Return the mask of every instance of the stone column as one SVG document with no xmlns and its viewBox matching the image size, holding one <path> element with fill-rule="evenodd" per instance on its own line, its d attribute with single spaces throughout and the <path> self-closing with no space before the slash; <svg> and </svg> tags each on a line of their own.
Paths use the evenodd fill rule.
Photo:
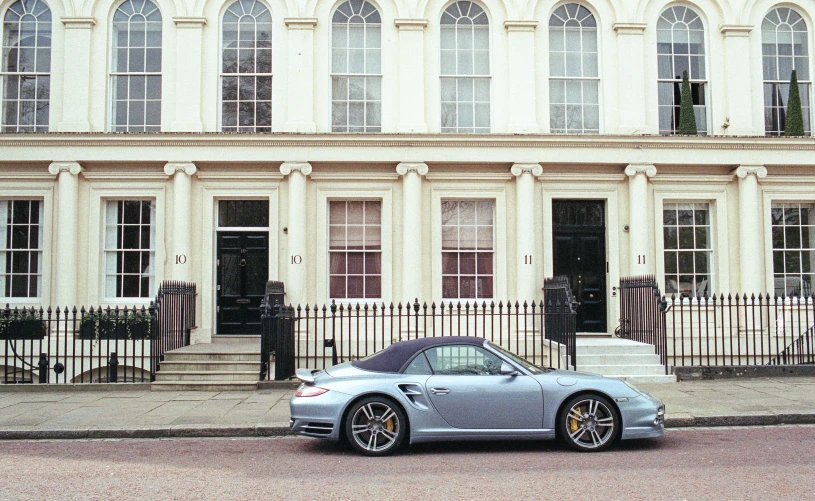
<svg viewBox="0 0 815 501">
<path fill-rule="evenodd" d="M 71 308 L 77 305 L 77 262 L 78 250 L 77 246 L 78 196 L 78 176 L 83 169 L 78 162 L 54 162 L 50 164 L 48 169 L 51 174 L 57 176 L 57 198 L 55 230 L 56 236 L 54 248 L 55 252 L 54 282 L 55 289 L 53 294 L 54 304 L 61 308 L 67 307 Z"/>
<path fill-rule="evenodd" d="M 725 79 L 727 100 L 726 99 L 727 112 L 725 133 L 729 135 L 752 135 L 758 133 L 763 135 L 763 130 L 756 131 L 753 123 L 752 92 L 750 64 L 752 59 L 744 56 L 751 53 L 749 36 L 752 26 L 736 25 L 724 25 L 719 28 L 724 38 L 724 55 L 723 62 L 725 66 L 723 74 Z"/>
<path fill-rule="evenodd" d="M 90 104 L 91 40 L 92 30 L 97 21 L 91 17 L 60 17 L 64 27 L 64 61 L 62 107 L 62 121 L 54 128 L 60 132 L 90 132 Z"/>
<path fill-rule="evenodd" d="M 619 126 L 618 133 L 623 134 L 641 134 L 649 132 L 646 119 L 645 102 L 645 81 L 644 60 L 645 56 L 644 33 L 647 25 L 639 23 L 616 23 L 612 26 L 617 34 L 617 58 L 618 98 Z"/>
<path fill-rule="evenodd" d="M 654 257 L 650 253 L 650 236 L 652 225 L 648 213 L 648 178 L 653 177 L 657 171 L 654 165 L 647 164 L 631 164 L 625 168 L 625 173 L 629 178 L 629 254 L 630 264 L 629 275 L 636 275 L 653 274 L 655 269 L 653 261 Z"/>
<path fill-rule="evenodd" d="M 424 30 L 428 23 L 426 19 L 396 19 L 395 24 L 399 31 L 399 119 L 396 130 L 401 133 L 427 133 L 427 128 L 425 117 L 425 92 L 424 55 Z"/>
<path fill-rule="evenodd" d="M 538 297 L 541 285 L 537 283 L 537 260 L 535 256 L 535 237 L 537 233 L 534 228 L 535 197 L 534 193 L 535 177 L 542 175 L 542 167 L 538 164 L 516 163 L 511 167 L 511 172 L 516 178 L 516 279 L 517 283 L 515 299 L 519 301 L 531 301 Z"/>
<path fill-rule="evenodd" d="M 288 29 L 287 80 L 287 119 L 284 125 L 284 132 L 292 132 L 311 133 L 316 132 L 313 109 L 314 93 L 314 80 L 313 76 L 314 56 L 314 29 L 317 23 L 317 18 L 285 18 L 284 22 Z"/>
<path fill-rule="evenodd" d="M 288 253 L 284 256 L 287 266 L 287 274 L 285 282 L 286 294 L 286 301 L 291 304 L 301 304 L 305 299 L 307 272 L 307 256 L 312 255 L 307 252 L 307 236 L 306 219 L 308 206 L 306 189 L 307 177 L 312 171 L 312 166 L 306 162 L 285 162 L 280 166 L 280 171 L 284 176 L 288 176 Z"/>
<path fill-rule="evenodd" d="M 421 200 L 422 184 L 422 177 L 428 173 L 428 166 L 424 163 L 399 163 L 396 168 L 397 173 L 403 177 L 403 195 L 402 218 L 403 235 L 402 256 L 402 295 L 400 300 L 411 301 L 416 298 L 422 298 L 423 271 L 422 266 L 423 247 L 422 242 L 422 217 L 424 213 Z"/>
<path fill-rule="evenodd" d="M 538 21 L 506 21 L 504 25 L 507 31 L 508 43 L 509 91 L 509 115 L 508 132 L 518 134 L 538 133 L 539 129 L 536 119 L 535 51 L 535 31 Z"/>
<path fill-rule="evenodd" d="M 173 186 L 172 247 L 168 251 L 171 266 L 170 279 L 185 281 L 192 281 L 192 259 L 191 207 L 192 199 L 191 178 L 197 171 L 195 164 L 190 162 L 170 162 L 165 165 L 164 172 L 169 176 L 174 176 Z"/>
<path fill-rule="evenodd" d="M 176 28 L 175 88 L 175 118 L 171 125 L 171 132 L 203 132 L 203 126 L 201 116 L 202 58 L 202 34 L 203 28 L 206 24 L 206 18 L 200 17 L 173 17 Z"/>
<path fill-rule="evenodd" d="M 767 169 L 760 165 L 742 165 L 736 169 L 736 174 L 739 179 L 739 246 L 740 292 L 749 294 L 754 293 L 765 292 L 763 277 L 762 244 L 760 234 L 762 220 L 759 215 L 760 196 L 758 183 L 758 179 L 767 177 Z"/>
</svg>

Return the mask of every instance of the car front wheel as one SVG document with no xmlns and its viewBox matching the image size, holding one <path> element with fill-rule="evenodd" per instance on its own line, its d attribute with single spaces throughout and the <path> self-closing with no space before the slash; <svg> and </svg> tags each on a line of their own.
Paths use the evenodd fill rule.
<svg viewBox="0 0 815 501">
<path fill-rule="evenodd" d="M 620 420 L 614 407 L 607 399 L 597 395 L 579 395 L 568 401 L 559 419 L 560 433 L 562 438 L 570 448 L 583 452 L 594 452 L 604 450 L 612 444 L 620 432 Z"/>
<path fill-rule="evenodd" d="M 400 445 L 405 437 L 407 423 L 403 412 L 392 400 L 382 397 L 369 397 L 358 402 L 350 409 L 345 425 L 346 435 L 350 444 L 356 451 L 369 456 L 383 456 L 394 452 Z"/>
</svg>

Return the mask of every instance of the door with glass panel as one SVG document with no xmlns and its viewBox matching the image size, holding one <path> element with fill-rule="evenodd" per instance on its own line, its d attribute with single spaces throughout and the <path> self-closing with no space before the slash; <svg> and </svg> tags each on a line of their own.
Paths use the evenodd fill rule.
<svg viewBox="0 0 815 501">
<path fill-rule="evenodd" d="M 217 250 L 216 265 L 217 284 L 216 289 L 216 333 L 220 335 L 259 335 L 261 330 L 260 306 L 265 292 L 265 285 L 268 279 L 269 249 L 269 205 L 267 200 L 225 200 L 218 203 L 218 230 L 216 236 L 216 246 Z"/>
</svg>

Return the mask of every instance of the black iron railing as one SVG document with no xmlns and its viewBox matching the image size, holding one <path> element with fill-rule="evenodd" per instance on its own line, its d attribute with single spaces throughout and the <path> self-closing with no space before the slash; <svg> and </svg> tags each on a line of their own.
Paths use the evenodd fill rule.
<svg viewBox="0 0 815 501">
<path fill-rule="evenodd" d="M 682 298 L 674 296 L 666 299 L 671 306 L 667 316 L 669 363 L 676 366 L 698 366 L 788 364 L 815 364 L 815 297 L 772 297 L 766 294 L 721 294 L 708 297 Z"/>
<path fill-rule="evenodd" d="M 544 321 L 545 325 L 544 332 L 545 338 L 560 344 L 564 346 L 571 365 L 576 371 L 577 367 L 576 344 L 576 322 L 577 302 L 573 295 L 568 277 L 564 276 L 559 276 L 544 279 Z"/>
<path fill-rule="evenodd" d="M 163 282 L 155 301 L 146 307 L 43 308 L 12 308 L 8 306 L 0 311 L 0 334 L 1 352 L 0 383 L 56 383 L 143 382 L 152 381 L 166 351 L 189 344 L 190 331 L 195 325 L 195 285 L 182 282 Z"/>
<path fill-rule="evenodd" d="M 643 276 L 625 277 L 620 280 L 620 323 L 615 333 L 622 338 L 653 345 L 656 353 L 660 358 L 660 363 L 665 366 L 665 373 L 669 374 L 666 323 L 666 312 L 668 307 L 661 295 L 654 275 L 644 275 Z"/>
</svg>

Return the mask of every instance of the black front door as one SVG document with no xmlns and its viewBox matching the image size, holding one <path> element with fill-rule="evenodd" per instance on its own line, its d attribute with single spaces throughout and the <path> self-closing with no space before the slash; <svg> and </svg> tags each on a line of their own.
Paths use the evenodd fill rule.
<svg viewBox="0 0 815 501">
<path fill-rule="evenodd" d="M 606 261 L 604 201 L 567 200 L 553 200 L 553 267 L 555 276 L 566 275 L 569 279 L 573 293 L 578 302 L 577 332 L 607 332 L 606 311 Z"/>
<path fill-rule="evenodd" d="M 268 232 L 217 232 L 217 334 L 242 335 L 261 334 L 260 306 L 265 290 L 265 285 L 268 279 Z"/>
</svg>

